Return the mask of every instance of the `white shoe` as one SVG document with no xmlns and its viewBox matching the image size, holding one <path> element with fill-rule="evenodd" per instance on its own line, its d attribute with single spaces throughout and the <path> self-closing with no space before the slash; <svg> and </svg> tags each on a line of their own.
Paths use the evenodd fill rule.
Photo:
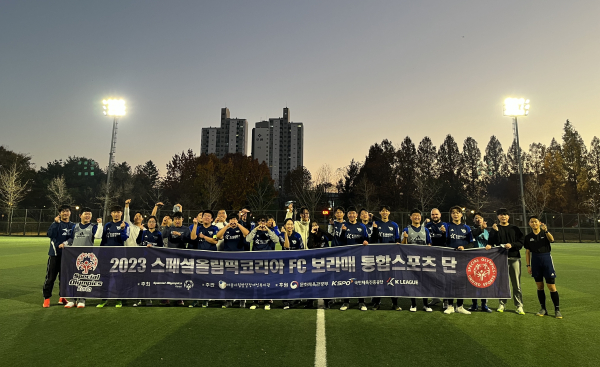
<svg viewBox="0 0 600 367">
<path fill-rule="evenodd" d="M 456 312 L 463 314 L 471 314 L 471 312 L 467 310 L 462 306 L 461 306 L 456 309 Z"/>
<path fill-rule="evenodd" d="M 71 308 L 75 306 L 75 303 L 71 301 L 70 301 L 63 307 L 67 308 Z"/>
<path fill-rule="evenodd" d="M 443 305 L 442 307 L 444 310 L 448 308 L 448 303 L 447 301 L 443 301 Z"/>
<path fill-rule="evenodd" d="M 348 303 L 344 303 L 340 308 L 341 311 L 345 311 L 349 308 L 349 304 Z"/>
<path fill-rule="evenodd" d="M 428 312 L 432 312 L 432 308 L 427 306 L 423 306 L 423 311 Z"/>
<path fill-rule="evenodd" d="M 266 305 L 265 303 L 264 309 L 266 310 L 270 310 L 270 305 L 268 302 Z"/>
<path fill-rule="evenodd" d="M 455 309 L 453 305 L 448 305 L 448 306 L 444 312 L 444 314 L 450 314 L 455 312 Z"/>
<path fill-rule="evenodd" d="M 500 313 L 504 312 L 505 308 L 503 304 L 500 304 L 497 309 L 497 312 L 501 312 Z"/>
<path fill-rule="evenodd" d="M 409 310 L 411 312 L 415 312 L 417 311 L 417 307 L 415 306 L 413 307 L 412 305 Z"/>
<path fill-rule="evenodd" d="M 254 310 L 258 307 L 257 306 L 256 304 L 252 304 L 249 308 L 250 310 Z"/>
<path fill-rule="evenodd" d="M 520 315 L 525 315 L 525 313 L 523 309 L 523 307 L 519 307 L 516 309 L 516 313 Z"/>
<path fill-rule="evenodd" d="M 359 306 L 361 311 L 366 311 L 368 310 L 367 306 L 363 303 L 362 302 Z"/>
<path fill-rule="evenodd" d="M 85 301 L 79 301 L 77 304 L 77 308 L 85 308 Z"/>
</svg>

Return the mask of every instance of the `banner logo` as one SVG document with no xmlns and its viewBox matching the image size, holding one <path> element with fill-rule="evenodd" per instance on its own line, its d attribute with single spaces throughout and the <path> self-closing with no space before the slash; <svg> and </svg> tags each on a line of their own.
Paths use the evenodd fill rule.
<svg viewBox="0 0 600 367">
<path fill-rule="evenodd" d="M 220 280 L 218 284 L 219 284 L 219 288 L 222 289 L 226 289 L 227 285 L 228 284 L 224 281 Z"/>
<path fill-rule="evenodd" d="M 394 283 L 393 282 L 395 278 L 391 277 L 389 279 L 388 277 L 387 284 L 388 285 L 394 286 Z"/>
<path fill-rule="evenodd" d="M 471 260 L 468 264 L 466 268 L 466 272 L 468 279 L 472 285 L 478 288 L 486 288 L 492 285 L 495 281 L 497 277 L 497 268 L 494 262 L 490 258 L 484 257 L 478 257 Z"/>
<path fill-rule="evenodd" d="M 300 284 L 296 281 L 292 281 L 290 284 L 290 288 L 293 289 L 297 289 L 299 285 Z"/>
<path fill-rule="evenodd" d="M 81 253 L 76 260 L 76 267 L 78 270 L 82 270 L 82 274 L 88 274 L 89 271 L 94 271 L 98 264 L 98 260 L 94 253 Z"/>
<path fill-rule="evenodd" d="M 194 284 L 192 280 L 186 280 L 184 283 L 184 287 L 188 290 L 189 290 L 194 287 Z"/>
</svg>

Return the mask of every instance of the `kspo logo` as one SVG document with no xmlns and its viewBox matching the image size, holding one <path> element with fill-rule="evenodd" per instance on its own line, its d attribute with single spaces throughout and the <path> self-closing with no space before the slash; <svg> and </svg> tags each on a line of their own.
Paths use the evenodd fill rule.
<svg viewBox="0 0 600 367">
<path fill-rule="evenodd" d="M 350 279 L 343 281 L 332 281 L 332 286 L 348 286 L 352 284 L 357 279 L 355 278 L 350 278 Z"/>
<path fill-rule="evenodd" d="M 469 280 L 472 285 L 478 288 L 486 288 L 492 285 L 495 281 L 497 277 L 497 268 L 494 262 L 490 258 L 484 257 L 478 257 L 471 260 L 468 264 L 466 268 L 466 273 Z"/>
<path fill-rule="evenodd" d="M 76 267 L 78 270 L 82 270 L 82 274 L 88 274 L 89 271 L 94 271 L 98 264 L 98 259 L 94 253 L 81 253 L 76 260 Z"/>
</svg>

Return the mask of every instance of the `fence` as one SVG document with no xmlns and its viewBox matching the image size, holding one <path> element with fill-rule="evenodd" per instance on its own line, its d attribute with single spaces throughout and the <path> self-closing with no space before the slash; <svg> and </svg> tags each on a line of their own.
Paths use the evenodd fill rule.
<svg viewBox="0 0 600 367">
<path fill-rule="evenodd" d="M 543 214 L 541 219 L 548 227 L 557 242 L 600 242 L 600 217 L 589 214 L 549 214 Z M 1 213 L 0 228 L 0 235 L 25 236 L 46 236 L 47 230 L 54 220 L 57 214 L 53 209 L 15 209 L 12 213 L 12 221 L 8 219 L 11 217 L 5 212 Z M 389 218 L 403 228 L 410 224 L 409 212 L 392 212 Z M 520 227 L 525 233 L 530 231 L 521 215 L 515 213 L 511 218 L 510 222 Z M 273 216 L 280 227 L 285 219 L 286 210 L 275 210 L 264 213 Z M 184 225 L 191 225 L 199 210 L 183 210 Z M 325 227 L 327 220 L 320 212 L 312 214 L 311 218 Z M 489 227 L 497 220 L 494 212 L 484 214 Z M 79 222 L 79 211 L 75 209 L 71 214 L 71 221 Z M 102 209 L 93 209 L 93 221 L 102 216 Z M 156 213 L 160 223 L 162 216 L 171 212 L 167 210 L 163 210 Z M 449 213 L 442 213 L 442 220 L 451 221 Z M 151 210 L 140 210 L 147 217 L 151 215 Z M 472 223 L 470 216 L 468 216 L 467 225 Z M 107 222 L 111 218 L 105 218 L 103 222 Z M 137 209 L 132 209 L 132 213 L 136 213 Z"/>
</svg>

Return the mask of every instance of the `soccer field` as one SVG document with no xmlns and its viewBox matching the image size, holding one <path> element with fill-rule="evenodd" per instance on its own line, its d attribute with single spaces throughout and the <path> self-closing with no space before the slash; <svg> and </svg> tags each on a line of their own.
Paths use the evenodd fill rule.
<svg viewBox="0 0 600 367">
<path fill-rule="evenodd" d="M 547 306 L 551 316 L 541 317 L 534 316 L 539 309 L 534 282 L 526 272 L 524 261 L 522 284 L 526 316 L 516 315 L 511 300 L 507 312 L 444 315 L 437 306 L 432 313 L 408 313 L 409 299 L 401 300 L 402 312 L 392 311 L 390 302 L 385 302 L 381 310 L 361 312 L 355 306 L 344 313 L 335 308 L 324 311 L 324 345 L 320 342 L 317 349 L 317 310 L 292 309 L 282 310 L 278 301 L 270 311 L 233 308 L 221 309 L 216 301 L 209 308 L 159 307 L 96 308 L 97 301 L 91 299 L 85 309 L 65 309 L 58 304 L 58 280 L 50 309 L 42 309 L 42 290 L 47 260 L 48 238 L 0 237 L 0 362 L 3 366 L 76 365 L 187 366 L 201 365 L 214 366 L 314 366 L 316 349 L 320 361 L 326 360 L 326 366 L 396 366 L 400 365 L 457 366 L 469 365 L 478 366 L 579 366 L 600 364 L 600 309 L 595 305 L 600 295 L 600 244 L 554 244 L 553 251 L 563 319 L 555 319 L 552 304 L 547 290 Z M 497 300 L 489 303 L 495 310 Z"/>
</svg>

